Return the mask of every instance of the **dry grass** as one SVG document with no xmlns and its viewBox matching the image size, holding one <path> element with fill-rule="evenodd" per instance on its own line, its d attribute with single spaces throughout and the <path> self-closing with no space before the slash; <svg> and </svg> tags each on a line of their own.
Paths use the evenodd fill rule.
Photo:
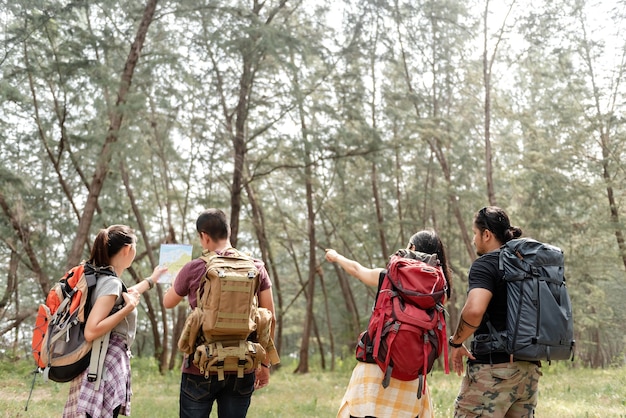
<svg viewBox="0 0 626 418">
<path fill-rule="evenodd" d="M 626 367 L 602 370 L 574 369 L 560 363 L 544 367 L 544 376 L 540 383 L 540 399 L 536 417 L 561 418 L 626 418 Z M 270 386 L 255 392 L 248 416 L 252 418 L 285 417 L 334 417 L 350 376 L 351 364 L 345 364 L 339 372 L 312 372 L 306 375 L 293 375 L 294 366 L 290 365 L 274 370 Z M 46 383 L 38 375 L 28 412 L 24 410 L 32 378 L 29 372 L 33 367 L 28 363 L 13 365 L 3 362 L 0 371 L 0 417 L 60 417 L 67 396 L 68 384 Z M 155 365 L 148 359 L 133 359 L 133 418 L 169 418 L 178 416 L 178 397 L 179 373 L 174 371 L 163 376 L 158 374 Z M 460 384 L 460 378 L 455 375 L 446 375 L 436 370 L 428 378 L 437 417 L 452 417 L 452 405 Z M 212 417 L 217 416 L 214 410 Z"/>
</svg>

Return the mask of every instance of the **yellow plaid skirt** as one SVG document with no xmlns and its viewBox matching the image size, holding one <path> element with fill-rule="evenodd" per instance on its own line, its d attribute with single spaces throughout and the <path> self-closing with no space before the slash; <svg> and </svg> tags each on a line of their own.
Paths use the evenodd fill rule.
<svg viewBox="0 0 626 418">
<path fill-rule="evenodd" d="M 347 389 L 336 418 L 361 417 L 370 416 L 380 418 L 402 418 L 407 417 L 434 418 L 433 408 L 428 388 L 421 398 L 417 398 L 419 380 L 407 381 L 402 381 L 392 378 L 388 387 L 384 389 L 381 384 L 384 375 L 377 364 L 359 362 L 354 369 Z"/>
</svg>

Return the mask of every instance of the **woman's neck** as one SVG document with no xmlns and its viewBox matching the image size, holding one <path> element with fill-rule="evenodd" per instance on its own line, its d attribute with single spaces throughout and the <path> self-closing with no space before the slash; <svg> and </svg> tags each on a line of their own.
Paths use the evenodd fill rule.
<svg viewBox="0 0 626 418">
<path fill-rule="evenodd" d="M 123 264 L 123 260 L 122 260 L 116 255 L 110 260 L 111 266 L 113 270 L 118 277 L 121 277 L 122 273 L 126 270 L 126 268 Z"/>
</svg>

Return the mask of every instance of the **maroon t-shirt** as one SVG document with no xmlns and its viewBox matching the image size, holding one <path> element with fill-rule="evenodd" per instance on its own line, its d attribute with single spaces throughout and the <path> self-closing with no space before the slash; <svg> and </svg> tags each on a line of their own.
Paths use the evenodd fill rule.
<svg viewBox="0 0 626 418">
<path fill-rule="evenodd" d="M 206 262 L 199 258 L 186 263 L 179 272 L 174 282 L 173 287 L 174 291 L 180 296 L 187 296 L 191 309 L 195 309 L 197 305 L 197 291 L 201 282 L 205 275 L 206 271 Z M 261 260 L 254 259 L 254 263 L 259 271 L 259 292 L 272 288 L 272 284 L 264 264 Z M 197 375 L 201 375 L 200 370 L 185 356 L 182 366 L 182 372 Z M 216 253 L 222 254 L 220 251 Z"/>
</svg>

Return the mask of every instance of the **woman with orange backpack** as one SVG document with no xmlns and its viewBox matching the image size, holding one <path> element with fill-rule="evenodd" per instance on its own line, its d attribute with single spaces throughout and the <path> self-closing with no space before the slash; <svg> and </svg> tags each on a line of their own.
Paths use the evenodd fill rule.
<svg viewBox="0 0 626 418">
<path fill-rule="evenodd" d="M 93 379 L 89 376 L 89 369 L 71 381 L 68 399 L 63 412 L 63 418 L 86 416 L 94 418 L 99 417 L 116 417 L 120 414 L 130 415 L 131 380 L 130 365 L 130 348 L 134 340 L 136 331 L 137 307 L 141 294 L 152 288 L 167 268 L 157 265 L 151 276 L 124 291 L 124 286 L 119 277 L 132 263 L 136 254 L 136 235 L 130 227 L 123 225 L 113 225 L 108 228 L 100 230 L 93 244 L 89 264 L 97 270 L 109 270 L 108 275 L 114 275 L 116 280 L 98 280 L 92 300 L 93 305 L 85 325 L 84 334 L 86 340 L 92 341 L 110 332 L 106 355 L 103 366 L 102 379 Z M 117 311 L 114 306 L 122 306 Z"/>
</svg>

